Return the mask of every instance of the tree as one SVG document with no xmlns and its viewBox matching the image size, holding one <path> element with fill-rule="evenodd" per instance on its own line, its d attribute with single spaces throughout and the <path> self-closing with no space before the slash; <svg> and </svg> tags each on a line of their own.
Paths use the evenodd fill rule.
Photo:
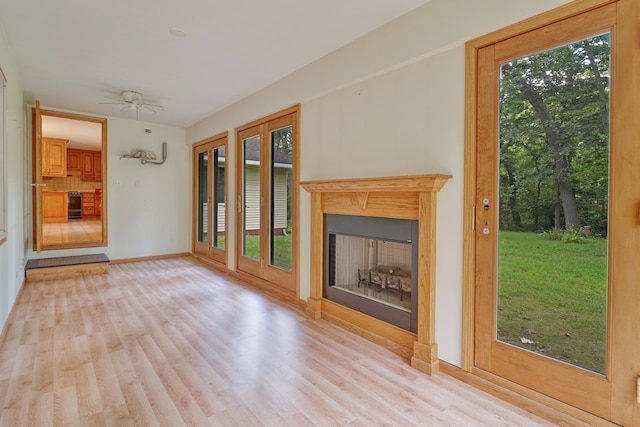
<svg viewBox="0 0 640 427">
<path fill-rule="evenodd" d="M 608 132 L 609 122 L 608 101 L 609 35 L 605 34 L 504 63 L 501 67 L 500 112 L 501 181 L 505 186 L 500 195 L 507 202 L 503 208 L 511 218 L 501 217 L 501 223 L 516 229 L 536 227 L 554 222 L 554 211 L 559 207 L 563 217 L 565 229 L 578 228 L 582 223 L 595 224 L 606 234 L 606 206 L 608 187 Z"/>
</svg>

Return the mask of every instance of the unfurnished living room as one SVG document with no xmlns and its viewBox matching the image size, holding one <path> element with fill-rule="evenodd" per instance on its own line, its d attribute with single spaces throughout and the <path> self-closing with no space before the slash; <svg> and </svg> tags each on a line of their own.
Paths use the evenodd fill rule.
<svg viewBox="0 0 640 427">
<path fill-rule="evenodd" d="M 636 259 L 640 249 L 640 119 L 640 2 L 636 0 L 489 0 L 215 1 L 59 2 L 4 0 L 0 7 L 0 426 L 545 426 L 640 426 L 640 275 Z"/>
</svg>

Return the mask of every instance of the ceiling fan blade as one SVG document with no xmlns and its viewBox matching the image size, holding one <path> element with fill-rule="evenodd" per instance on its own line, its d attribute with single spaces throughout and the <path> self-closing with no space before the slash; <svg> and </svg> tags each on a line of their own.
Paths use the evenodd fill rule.
<svg viewBox="0 0 640 427">
<path fill-rule="evenodd" d="M 143 103 L 142 106 L 149 108 L 154 108 L 161 111 L 164 111 L 164 107 L 160 105 L 155 104 Z"/>
<path fill-rule="evenodd" d="M 120 98 L 108 96 L 104 96 L 105 98 L 115 101 L 122 102 L 120 103 L 124 102 L 123 98 L 121 96 Z"/>
<path fill-rule="evenodd" d="M 111 105 L 117 105 L 124 104 L 124 102 L 120 101 L 122 102 L 101 102 L 98 104 Z"/>
<path fill-rule="evenodd" d="M 153 110 L 155 109 L 149 107 L 148 104 L 142 104 L 141 106 L 140 104 L 140 109 L 144 110 L 148 112 L 154 113 L 155 115 L 156 111 L 157 110 Z"/>
</svg>

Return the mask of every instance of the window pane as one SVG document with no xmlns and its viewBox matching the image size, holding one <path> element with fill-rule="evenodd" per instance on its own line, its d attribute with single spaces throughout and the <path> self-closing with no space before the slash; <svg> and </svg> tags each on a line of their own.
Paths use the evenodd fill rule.
<svg viewBox="0 0 640 427">
<path fill-rule="evenodd" d="M 244 162 L 243 181 L 244 186 L 243 191 L 243 199 L 244 203 L 243 210 L 243 256 L 256 260 L 260 260 L 261 197 L 260 186 L 260 137 L 257 135 L 250 138 L 243 140 L 243 158 Z"/>
<path fill-rule="evenodd" d="M 292 263 L 292 163 L 293 141 L 292 127 L 288 126 L 271 132 L 271 165 L 270 169 L 271 187 L 271 200 L 270 225 L 271 247 L 270 263 L 274 266 L 291 271 Z"/>
<path fill-rule="evenodd" d="M 7 83 L 4 77 L 4 73 L 0 67 L 0 243 L 6 236 L 6 222 L 8 205 L 7 202 L 8 198 L 7 193 L 7 150 L 8 152 L 6 137 L 6 106 L 7 100 L 6 85 Z"/>
<path fill-rule="evenodd" d="M 607 239 L 608 221 L 610 42 L 609 33 L 501 64 L 500 97 L 500 213 L 497 334 L 499 340 L 567 363 L 605 374 L 607 313 Z"/>
<path fill-rule="evenodd" d="M 214 222 L 212 230 L 213 235 L 212 242 L 212 246 L 224 250 L 225 248 L 225 211 L 226 207 L 225 192 L 225 163 L 224 150 L 217 148 L 213 150 L 213 160 L 214 160 L 212 177 L 213 181 L 212 185 L 213 191 L 213 210 Z"/>
<path fill-rule="evenodd" d="M 198 172 L 197 170 L 198 178 L 197 201 L 198 214 L 197 235 L 198 242 L 205 244 L 208 244 L 209 240 L 208 231 L 208 172 L 208 152 L 204 152 L 198 153 Z"/>
</svg>

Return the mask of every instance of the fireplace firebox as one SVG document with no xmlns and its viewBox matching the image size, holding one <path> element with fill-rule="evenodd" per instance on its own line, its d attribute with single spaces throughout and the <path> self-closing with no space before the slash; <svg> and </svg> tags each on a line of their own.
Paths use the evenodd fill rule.
<svg viewBox="0 0 640 427">
<path fill-rule="evenodd" d="M 327 299 L 412 332 L 417 332 L 418 293 L 418 221 L 414 220 L 360 216 L 329 214 L 325 216 L 324 261 L 325 269 L 323 289 L 323 296 Z"/>
</svg>

